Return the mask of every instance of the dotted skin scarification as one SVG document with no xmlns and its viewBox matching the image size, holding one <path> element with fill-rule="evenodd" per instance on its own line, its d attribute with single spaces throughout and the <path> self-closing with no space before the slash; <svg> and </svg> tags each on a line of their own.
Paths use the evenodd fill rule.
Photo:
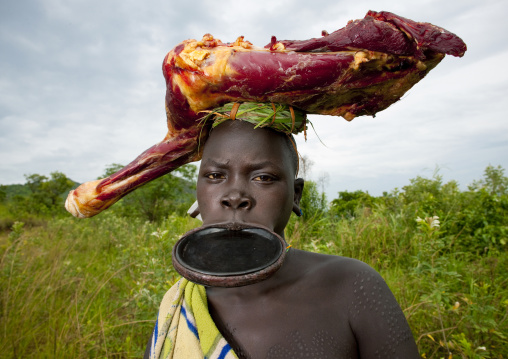
<svg viewBox="0 0 508 359">
<path fill-rule="evenodd" d="M 357 273 L 353 283 L 353 297 L 351 301 L 349 310 L 350 316 L 353 320 L 362 316 L 370 318 L 374 315 L 382 317 L 378 324 L 374 322 L 370 325 L 377 325 L 385 334 L 386 338 L 386 342 L 380 344 L 379 349 L 376 350 L 376 358 L 393 358 L 397 348 L 400 344 L 413 339 L 405 318 L 403 313 L 395 300 L 392 300 L 392 296 L 385 282 L 379 277 L 375 276 L 371 273 L 365 271 Z"/>
<path fill-rule="evenodd" d="M 292 331 L 286 338 L 286 344 L 282 345 L 277 345 L 271 348 L 267 354 L 266 359 L 306 358 L 307 359 L 341 358 L 345 359 L 353 357 L 349 347 L 340 342 L 337 338 L 323 330 L 319 330 L 314 333 L 309 340 L 305 340 L 299 331 Z"/>
</svg>

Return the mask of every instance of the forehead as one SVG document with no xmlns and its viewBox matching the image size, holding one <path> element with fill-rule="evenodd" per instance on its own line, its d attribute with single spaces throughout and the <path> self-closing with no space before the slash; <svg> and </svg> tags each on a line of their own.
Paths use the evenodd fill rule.
<svg viewBox="0 0 508 359">
<path fill-rule="evenodd" d="M 276 132 L 272 130 L 260 128 L 255 129 L 252 124 L 242 121 L 227 121 L 221 124 L 212 130 L 210 136 L 205 145 L 203 155 L 203 162 L 208 160 L 232 158 L 236 161 L 249 161 L 258 160 L 262 157 L 265 160 L 269 160 L 281 165 L 287 165 L 290 161 L 290 154 L 286 144 L 285 135 Z"/>
</svg>

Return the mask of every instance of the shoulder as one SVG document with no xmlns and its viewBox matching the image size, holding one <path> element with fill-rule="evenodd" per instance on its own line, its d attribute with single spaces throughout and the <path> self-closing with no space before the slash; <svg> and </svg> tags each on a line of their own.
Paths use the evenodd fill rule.
<svg viewBox="0 0 508 359">
<path fill-rule="evenodd" d="M 377 271 L 365 263 L 351 258 L 313 253 L 300 251 L 301 263 L 307 267 L 307 283 L 313 282 L 318 284 L 314 286 L 320 292 L 320 296 L 328 299 L 329 305 L 323 305 L 333 312 L 341 311 L 348 318 L 349 324 L 357 342 L 362 358 L 378 357 L 379 353 L 382 357 L 405 358 L 415 358 L 419 357 L 413 337 L 403 312 L 385 281 Z"/>
<path fill-rule="evenodd" d="M 309 290 L 319 290 L 319 295 L 328 297 L 328 303 L 336 303 L 343 308 L 348 308 L 352 314 L 357 310 L 360 305 L 366 309 L 370 306 L 372 310 L 378 310 L 378 304 L 388 299 L 394 301 L 393 296 L 385 281 L 377 271 L 366 263 L 352 258 L 301 251 L 298 251 L 298 271 L 300 284 Z"/>
<path fill-rule="evenodd" d="M 331 255 L 302 251 L 298 251 L 299 261 L 302 267 L 305 268 L 305 274 L 321 281 L 329 282 L 331 285 L 336 284 L 353 285 L 357 280 L 361 283 L 373 281 L 384 281 L 377 271 L 367 264 L 356 259 L 346 257 Z"/>
<path fill-rule="evenodd" d="M 304 278 L 305 282 L 313 282 L 317 283 L 322 287 L 325 294 L 330 298 L 334 298 L 340 303 L 343 308 L 348 308 L 350 320 L 354 322 L 360 317 L 364 316 L 368 317 L 373 313 L 377 313 L 391 315 L 392 310 L 396 310 L 400 311 L 400 308 L 387 284 L 380 274 L 373 268 L 364 262 L 351 258 L 300 251 L 302 266 L 307 268 Z"/>
</svg>

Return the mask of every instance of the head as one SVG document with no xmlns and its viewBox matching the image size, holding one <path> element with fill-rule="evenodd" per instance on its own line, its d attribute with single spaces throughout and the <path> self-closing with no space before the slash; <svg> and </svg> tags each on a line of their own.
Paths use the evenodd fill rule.
<svg viewBox="0 0 508 359">
<path fill-rule="evenodd" d="M 242 121 L 227 121 L 215 127 L 205 145 L 197 182 L 197 196 L 199 208 L 204 224 L 227 223 L 258 224 L 269 228 L 282 236 L 292 211 L 298 212 L 303 188 L 303 180 L 295 178 L 298 163 L 296 153 L 286 135 L 269 129 L 254 129 L 252 124 Z"/>
</svg>

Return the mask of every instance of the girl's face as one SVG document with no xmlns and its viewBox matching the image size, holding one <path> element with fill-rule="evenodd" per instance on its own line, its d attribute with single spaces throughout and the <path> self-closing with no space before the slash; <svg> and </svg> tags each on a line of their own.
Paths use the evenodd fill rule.
<svg viewBox="0 0 508 359">
<path fill-rule="evenodd" d="M 294 179 L 295 170 L 283 135 L 270 130 L 254 129 L 252 125 L 241 121 L 227 121 L 213 130 L 205 146 L 197 182 L 197 199 L 204 225 L 222 223 L 258 224 L 267 227 L 282 236 L 294 205 L 299 203 L 304 181 Z"/>
</svg>

